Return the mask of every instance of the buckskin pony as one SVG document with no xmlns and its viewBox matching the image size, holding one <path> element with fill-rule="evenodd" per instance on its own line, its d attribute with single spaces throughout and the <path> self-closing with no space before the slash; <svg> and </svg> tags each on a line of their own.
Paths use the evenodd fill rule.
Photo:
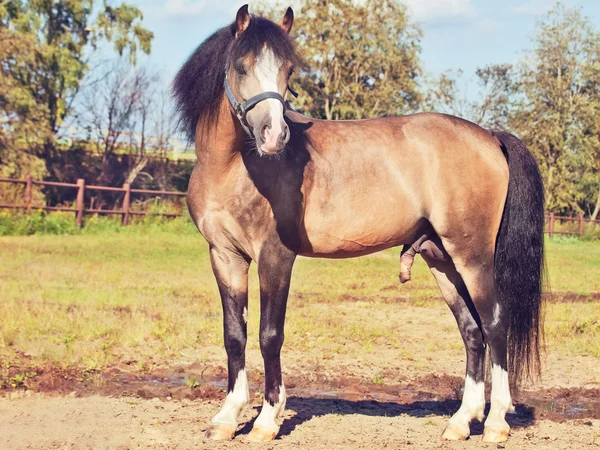
<svg viewBox="0 0 600 450">
<path fill-rule="evenodd" d="M 224 342 L 228 360 L 228 392 L 222 408 L 214 418 L 206 436 L 211 439 L 233 439 L 240 415 L 250 398 L 244 357 L 247 337 L 248 271 L 251 261 L 257 262 L 260 288 L 260 345 L 265 371 L 264 404 L 247 438 L 254 441 L 274 440 L 279 430 L 277 419 L 285 408 L 286 394 L 282 378 L 280 357 L 292 267 L 297 256 L 332 258 L 355 257 L 402 245 L 400 280 L 410 279 L 410 268 L 417 252 L 424 258 L 458 324 L 466 349 L 466 374 L 462 404 L 449 421 L 442 437 L 449 440 L 467 439 L 472 419 L 483 420 L 485 401 L 484 383 L 486 350 L 491 358 L 491 406 L 485 422 L 484 442 L 505 442 L 510 430 L 504 415 L 513 408 L 510 389 L 518 380 L 539 370 L 540 313 L 543 266 L 543 185 L 534 158 L 517 138 L 505 132 L 491 133 L 470 122 L 452 116 L 432 113 L 358 121 L 325 121 L 306 117 L 287 108 L 288 81 L 295 67 L 302 67 L 302 60 L 289 34 L 295 17 L 289 8 L 279 24 L 249 15 L 247 5 L 239 9 L 234 23 L 217 31 L 196 49 L 177 75 L 172 86 L 183 126 L 195 144 L 198 162 L 190 178 L 188 200 L 190 214 L 210 247 L 210 257 L 223 305 Z"/>
</svg>

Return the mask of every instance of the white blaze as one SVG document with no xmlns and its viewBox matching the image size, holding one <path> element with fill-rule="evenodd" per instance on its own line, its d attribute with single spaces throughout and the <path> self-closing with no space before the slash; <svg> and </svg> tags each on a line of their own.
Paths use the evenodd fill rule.
<svg viewBox="0 0 600 450">
<path fill-rule="evenodd" d="M 249 403 L 249 392 L 247 374 L 244 368 L 238 374 L 233 391 L 228 393 L 224 404 L 219 413 L 211 420 L 214 425 L 227 425 L 237 427 L 239 417 L 243 409 Z"/>
<path fill-rule="evenodd" d="M 254 74 L 258 81 L 261 88 L 262 92 L 279 92 L 278 89 L 277 81 L 282 62 L 276 57 L 271 49 L 265 48 L 260 54 L 255 64 Z M 283 118 L 283 106 L 279 100 L 273 99 L 268 99 L 264 101 L 268 104 L 269 111 L 271 130 L 266 133 L 263 148 L 268 152 L 272 151 L 276 148 L 277 140 L 282 131 L 281 125 Z"/>
</svg>

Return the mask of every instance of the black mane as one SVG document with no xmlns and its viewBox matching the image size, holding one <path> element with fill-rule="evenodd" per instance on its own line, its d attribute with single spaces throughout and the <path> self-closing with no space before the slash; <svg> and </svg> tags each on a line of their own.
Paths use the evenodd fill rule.
<svg viewBox="0 0 600 450">
<path fill-rule="evenodd" d="M 211 123 L 217 118 L 219 105 L 223 95 L 225 72 L 228 62 L 236 60 L 250 54 L 258 56 L 266 44 L 279 59 L 290 61 L 295 65 L 301 65 L 302 62 L 296 51 L 295 45 L 288 35 L 280 26 L 266 19 L 258 17 L 252 17 L 248 28 L 235 40 L 236 27 L 235 22 L 228 26 L 221 28 L 203 42 L 194 52 L 179 71 L 173 82 L 172 88 L 177 110 L 180 116 L 180 128 L 186 133 L 189 140 L 193 142 L 198 121 L 205 118 Z"/>
</svg>

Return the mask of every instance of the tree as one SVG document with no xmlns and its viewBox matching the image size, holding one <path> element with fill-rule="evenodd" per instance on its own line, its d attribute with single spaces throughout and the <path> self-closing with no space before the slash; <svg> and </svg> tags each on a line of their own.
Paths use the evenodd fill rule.
<svg viewBox="0 0 600 450">
<path fill-rule="evenodd" d="M 295 38 L 301 53 L 306 59 L 307 67 L 299 70 L 292 83 L 301 95 L 295 104 L 307 115 L 318 118 L 335 119 L 357 119 L 401 114 L 417 109 L 421 98 L 418 85 L 422 71 L 419 58 L 421 30 L 410 22 L 404 4 L 393 0 L 367 0 L 361 3 L 350 0 L 303 0 L 294 25 Z M 277 16 L 272 10 L 264 14 L 271 18 Z"/>
<path fill-rule="evenodd" d="M 448 71 L 429 81 L 425 98 L 422 106 L 422 110 L 442 112 L 467 119 L 485 128 L 495 130 L 508 128 L 508 119 L 511 113 L 511 101 L 515 93 L 516 88 L 512 66 L 508 64 L 497 64 L 477 69 L 475 73 L 479 87 L 478 95 L 472 99 L 458 84 L 463 78 L 463 71 Z"/>
<path fill-rule="evenodd" d="M 598 92 L 596 88 L 598 81 L 598 57 L 597 43 L 600 37 L 587 18 L 583 17 L 578 9 L 565 9 L 560 3 L 540 23 L 533 51 L 529 52 L 528 57 L 518 68 L 518 89 L 521 94 L 515 98 L 513 117 L 509 121 L 510 127 L 518 133 L 537 158 L 545 181 L 547 209 L 553 211 L 579 211 L 581 197 L 580 180 L 586 168 L 591 170 L 593 155 L 598 155 Z"/>
<path fill-rule="evenodd" d="M 26 51 L 15 54 L 2 54 L 0 62 L 6 82 L 20 91 L 19 97 L 11 100 L 17 104 L 2 105 L 2 115 L 6 117 L 20 111 L 19 104 L 35 105 L 28 110 L 36 109 L 43 117 L 43 125 L 44 156 L 54 149 L 55 140 L 64 119 L 71 110 L 74 100 L 81 88 L 84 77 L 88 71 L 90 55 L 104 42 L 111 42 L 118 54 L 128 54 L 131 61 L 135 62 L 136 55 L 139 50 L 149 54 L 153 34 L 141 26 L 142 14 L 139 9 L 124 3 L 116 7 L 109 5 L 105 0 L 100 6 L 92 0 L 0 0 L 0 30 Z"/>
<path fill-rule="evenodd" d="M 108 66 L 103 78 L 84 93 L 79 123 L 82 127 L 91 130 L 96 137 L 96 149 L 102 160 L 102 169 L 97 183 L 109 185 L 119 184 L 124 181 L 132 183 L 148 162 L 146 153 L 147 145 L 147 132 L 155 99 L 156 87 L 159 78 L 157 74 L 145 68 L 130 68 L 124 61 L 120 60 Z M 111 169 L 111 161 L 117 151 L 122 150 L 132 156 L 133 165 L 124 179 L 114 179 L 115 175 Z"/>
<path fill-rule="evenodd" d="M 38 107 L 30 94 L 29 89 L 11 76 L 10 68 L 18 67 L 24 70 L 37 67 L 38 63 L 35 52 L 35 41 L 29 36 L 20 34 L 0 25 L 0 177 L 22 178 L 28 173 L 38 178 L 43 177 L 46 173 L 44 161 L 40 159 L 33 153 L 29 151 L 33 143 L 41 141 L 47 136 L 45 126 L 47 118 L 47 110 L 43 107 Z M 22 189 L 8 184 L 1 184 L 0 189 L 0 203 L 18 203 L 22 197 Z M 0 2 L 0 18 L 5 12 L 5 5 Z M 35 198 L 39 199 L 39 189 L 36 188 L 33 193 Z"/>
<path fill-rule="evenodd" d="M 583 90 L 588 97 L 588 112 L 583 121 L 583 131 L 588 144 L 585 152 L 580 159 L 581 173 L 581 183 L 580 183 L 582 198 L 581 206 L 582 210 L 587 211 L 591 219 L 596 220 L 600 213 L 600 48 L 596 44 L 594 50 L 592 57 L 585 66 L 584 71 L 584 77 L 587 81 Z"/>
<path fill-rule="evenodd" d="M 155 154 L 157 157 L 157 162 L 153 177 L 147 175 L 158 186 L 160 190 L 168 190 L 171 179 L 187 179 L 188 175 L 185 168 L 181 168 L 169 157 L 169 153 L 172 149 L 175 155 L 181 150 L 180 146 L 180 142 L 175 136 L 177 128 L 177 121 L 173 113 L 174 107 L 172 97 L 170 90 L 161 90 L 157 94 L 152 105 L 153 112 L 152 117 L 153 129 L 155 133 Z"/>
</svg>

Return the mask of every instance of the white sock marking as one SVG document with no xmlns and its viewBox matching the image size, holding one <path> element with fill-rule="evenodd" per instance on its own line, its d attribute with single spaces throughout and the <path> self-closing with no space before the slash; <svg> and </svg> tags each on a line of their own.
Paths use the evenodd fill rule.
<svg viewBox="0 0 600 450">
<path fill-rule="evenodd" d="M 254 427 L 257 427 L 267 431 L 271 431 L 277 433 L 279 430 L 279 426 L 276 422 L 276 419 L 282 415 L 285 409 L 286 395 L 285 387 L 282 384 L 279 389 L 279 399 L 277 403 L 272 406 L 265 399 L 261 412 L 254 423 Z"/>
<path fill-rule="evenodd" d="M 506 413 L 512 409 L 512 401 L 510 391 L 510 386 L 507 371 L 497 365 L 492 364 L 492 371 L 491 369 L 492 379 L 491 405 L 489 414 L 484 426 L 497 430 L 501 430 L 508 429 L 509 427 L 505 419 Z"/>
<path fill-rule="evenodd" d="M 245 369 L 242 369 L 237 376 L 233 391 L 227 394 L 224 405 L 216 416 L 212 419 L 212 423 L 216 425 L 222 425 L 237 426 L 239 417 L 243 409 L 249 403 L 249 392 L 247 376 Z"/>
<path fill-rule="evenodd" d="M 483 382 L 476 382 L 470 375 L 466 375 L 464 390 L 461 406 L 457 412 L 453 415 L 449 421 L 449 423 L 458 428 L 467 436 L 470 432 L 469 425 L 472 420 L 476 418 L 479 420 L 483 419 L 485 404 L 485 386 Z"/>
</svg>

